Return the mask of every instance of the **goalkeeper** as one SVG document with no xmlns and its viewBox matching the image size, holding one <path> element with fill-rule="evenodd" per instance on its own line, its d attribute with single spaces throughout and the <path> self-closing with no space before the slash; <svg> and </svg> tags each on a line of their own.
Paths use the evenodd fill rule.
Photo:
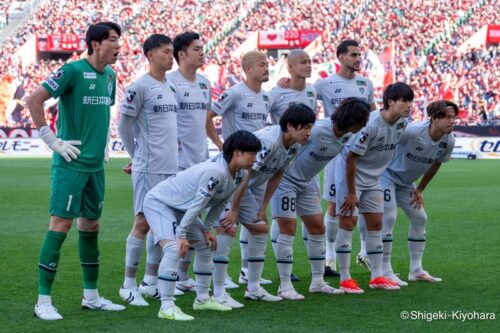
<svg viewBox="0 0 500 333">
<path fill-rule="evenodd" d="M 97 286 L 99 263 L 98 237 L 99 221 L 103 205 L 105 180 L 103 167 L 110 119 L 110 106 L 114 104 L 116 76 L 108 65 L 115 63 L 119 55 L 121 29 L 117 24 L 110 22 L 102 22 L 90 26 L 86 32 L 87 58 L 69 63 L 61 67 L 57 73 L 44 81 L 28 99 L 28 105 L 34 122 L 38 129 L 40 137 L 54 153 L 52 161 L 49 229 L 41 249 L 38 267 L 38 279 L 39 295 L 34 315 L 44 320 L 55 320 L 63 319 L 51 302 L 51 290 L 58 267 L 60 250 L 74 219 L 78 217 L 79 252 L 83 275 L 84 289 L 82 303 L 82 309 L 115 311 L 124 310 L 124 306 L 115 304 L 99 296 Z M 57 137 L 46 124 L 43 105 L 50 97 L 59 98 L 59 117 L 57 123 Z"/>
</svg>

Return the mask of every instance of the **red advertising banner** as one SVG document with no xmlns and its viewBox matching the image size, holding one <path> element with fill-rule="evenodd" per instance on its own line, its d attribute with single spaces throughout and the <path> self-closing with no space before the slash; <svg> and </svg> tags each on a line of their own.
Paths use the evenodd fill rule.
<svg viewBox="0 0 500 333">
<path fill-rule="evenodd" d="M 488 25 L 486 40 L 487 43 L 500 43 L 500 25 Z"/>
<path fill-rule="evenodd" d="M 45 52 L 67 52 L 84 51 L 86 48 L 85 36 L 81 35 L 65 34 L 59 35 L 37 36 L 37 50 Z"/>
<path fill-rule="evenodd" d="M 317 38 L 318 36 L 322 34 L 322 30 L 302 29 L 297 30 L 275 31 L 259 31 L 258 36 L 258 48 L 263 49 L 275 49 L 298 48 L 304 48 Z"/>
</svg>

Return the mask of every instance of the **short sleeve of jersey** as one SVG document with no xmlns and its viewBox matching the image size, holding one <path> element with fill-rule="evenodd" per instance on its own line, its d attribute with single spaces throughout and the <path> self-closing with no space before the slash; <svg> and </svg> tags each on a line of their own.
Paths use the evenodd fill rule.
<svg viewBox="0 0 500 333">
<path fill-rule="evenodd" d="M 450 160 L 455 143 L 455 139 L 452 134 L 447 135 L 449 136 L 448 140 L 444 142 L 447 145 L 445 153 L 440 157 L 439 161 L 443 163 L 447 162 Z"/>
<path fill-rule="evenodd" d="M 276 113 L 278 110 L 277 105 L 276 101 L 277 102 L 279 96 L 279 92 L 277 88 L 278 87 L 273 87 L 269 93 L 270 100 L 270 104 L 269 113 L 272 114 Z"/>
<path fill-rule="evenodd" d="M 350 151 L 358 155 L 364 156 L 368 148 L 370 143 L 376 135 L 376 130 L 372 127 L 367 126 L 357 133 L 351 138 Z"/>
<path fill-rule="evenodd" d="M 272 154 L 271 153 L 273 149 L 273 145 L 269 143 L 267 143 L 263 140 L 261 140 L 262 145 L 262 149 L 257 153 L 256 160 L 252 167 L 252 169 L 256 171 L 260 171 L 262 167 L 266 164 L 266 161 L 270 158 Z"/>
<path fill-rule="evenodd" d="M 143 90 L 141 86 L 135 83 L 126 88 L 125 92 L 120 109 L 121 113 L 133 117 L 137 117 L 139 113 L 143 106 L 144 100 L 144 96 Z"/>
<path fill-rule="evenodd" d="M 236 94 L 233 90 L 229 89 L 222 93 L 216 101 L 212 103 L 212 110 L 219 115 L 221 115 L 231 108 L 235 103 L 237 98 Z"/>
<path fill-rule="evenodd" d="M 368 80 L 369 90 L 368 103 L 370 104 L 375 103 L 374 94 L 374 88 L 373 84 L 371 80 Z"/>
<path fill-rule="evenodd" d="M 65 64 L 53 75 L 43 81 L 42 85 L 49 93 L 52 97 L 56 98 L 64 94 L 68 90 L 72 88 L 74 83 L 74 78 L 77 72 L 73 65 L 69 64 Z"/>
<path fill-rule="evenodd" d="M 317 97 L 317 99 L 322 101 L 323 100 L 321 92 L 322 91 L 321 86 L 322 88 L 322 79 L 321 79 L 314 82 L 313 87 L 316 91 Z"/>
<path fill-rule="evenodd" d="M 213 170 L 204 172 L 204 173 L 200 179 L 198 186 L 198 194 L 207 199 L 210 199 L 223 184 L 223 175 L 220 173 Z M 202 209 L 206 207 L 204 207 L 198 207 Z"/>
</svg>

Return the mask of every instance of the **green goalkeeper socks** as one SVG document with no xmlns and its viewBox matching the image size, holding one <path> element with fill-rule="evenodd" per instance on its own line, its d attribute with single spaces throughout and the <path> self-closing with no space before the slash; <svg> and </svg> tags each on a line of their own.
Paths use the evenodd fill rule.
<svg viewBox="0 0 500 333">
<path fill-rule="evenodd" d="M 38 277 L 39 295 L 50 295 L 58 266 L 60 254 L 60 249 L 66 237 L 66 233 L 60 232 L 48 231 L 41 249 L 38 267 Z"/>
<path fill-rule="evenodd" d="M 97 289 L 97 284 L 99 268 L 99 260 L 98 237 L 98 232 L 91 232 L 79 231 L 79 252 L 81 264 L 83 272 L 84 289 Z"/>
</svg>

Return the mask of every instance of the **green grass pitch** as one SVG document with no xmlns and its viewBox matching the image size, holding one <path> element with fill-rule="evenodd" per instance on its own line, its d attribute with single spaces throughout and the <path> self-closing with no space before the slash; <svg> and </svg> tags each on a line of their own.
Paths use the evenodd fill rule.
<svg viewBox="0 0 500 333">
<path fill-rule="evenodd" d="M 57 322 L 46 322 L 33 318 L 32 314 L 37 295 L 37 267 L 39 250 L 48 225 L 48 208 L 50 161 L 46 159 L 0 159 L 0 194 L 2 225 L 0 233 L 0 276 L 3 284 L 0 290 L 0 332 L 271 332 L 320 332 L 457 331 L 498 332 L 500 327 L 500 285 L 498 281 L 500 262 L 500 161 L 455 161 L 444 165 L 425 193 L 426 208 L 429 216 L 424 268 L 445 280 L 440 284 L 413 283 L 399 291 L 391 292 L 371 290 L 367 287 L 369 274 L 353 262 L 352 273 L 367 293 L 360 295 L 343 295 L 329 296 L 308 294 L 309 266 L 302 241 L 296 237 L 294 273 L 302 279 L 295 285 L 297 290 L 306 296 L 305 301 L 295 302 L 288 301 L 272 304 L 243 301 L 246 308 L 228 313 L 196 312 L 191 309 L 194 293 L 178 298 L 177 304 L 188 313 L 195 316 L 195 322 L 183 323 L 156 319 L 159 303 L 153 300 L 148 308 L 129 307 L 123 312 L 113 313 L 82 311 L 80 307 L 82 280 L 77 251 L 75 226 L 70 233 L 62 249 L 61 262 L 54 287 L 53 302 L 65 319 Z M 127 160 L 112 160 L 106 167 L 107 187 L 104 213 L 101 222 L 100 242 L 101 262 L 99 290 L 106 297 L 119 302 L 118 291 L 123 277 L 125 240 L 132 224 L 131 179 L 120 170 Z M 400 212 L 395 232 L 393 267 L 406 280 L 409 265 L 406 237 L 408 222 Z M 401 320 L 401 311 L 419 311 L 425 316 L 442 314 L 484 312 L 496 314 L 497 320 L 460 320 L 451 318 L 434 320 Z M 277 290 L 277 267 L 269 245 L 264 274 L 275 282 L 266 288 L 274 294 Z M 236 279 L 239 269 L 239 248 L 236 241 L 231 254 L 230 275 Z M 233 298 L 242 301 L 244 287 L 232 291 Z M 353 254 L 357 253 L 359 246 L 358 235 L 356 231 Z M 338 279 L 326 278 L 332 285 L 338 286 Z"/>
</svg>

